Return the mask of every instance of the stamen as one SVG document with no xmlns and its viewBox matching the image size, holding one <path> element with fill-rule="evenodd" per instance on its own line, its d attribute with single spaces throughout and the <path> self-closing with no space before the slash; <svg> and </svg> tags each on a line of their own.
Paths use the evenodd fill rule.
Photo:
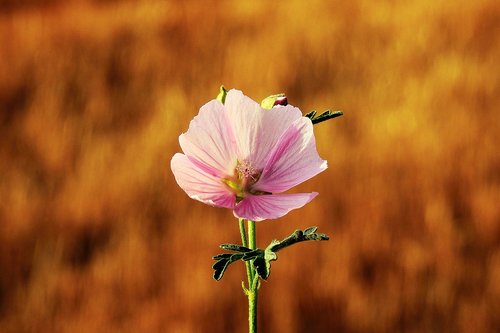
<svg viewBox="0 0 500 333">
<path fill-rule="evenodd" d="M 242 160 L 244 161 L 239 161 L 235 169 L 238 179 L 248 185 L 254 184 L 259 178 L 261 172 L 253 167 L 252 166 L 247 160 Z"/>
<path fill-rule="evenodd" d="M 259 180 L 261 175 L 262 171 L 255 168 L 246 160 L 242 160 L 237 162 L 234 173 L 234 178 L 222 179 L 223 182 L 235 193 L 236 197 L 236 201 L 239 202 L 248 194 L 258 195 L 263 194 L 269 194 L 269 193 L 260 191 L 251 187 Z"/>
</svg>

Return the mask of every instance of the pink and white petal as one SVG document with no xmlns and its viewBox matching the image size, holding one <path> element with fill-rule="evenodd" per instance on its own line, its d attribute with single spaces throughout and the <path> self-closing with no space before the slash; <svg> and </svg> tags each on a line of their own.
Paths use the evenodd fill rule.
<svg viewBox="0 0 500 333">
<path fill-rule="evenodd" d="M 242 218 L 254 221 L 260 221 L 268 219 L 276 219 L 285 215 L 290 211 L 294 209 L 300 208 L 311 201 L 319 193 L 315 192 L 310 193 L 286 194 L 259 195 L 258 196 L 250 195 L 244 198 L 241 202 L 237 204 L 234 210 L 234 215 L 239 218 Z"/>
<path fill-rule="evenodd" d="M 235 196 L 220 179 L 209 174 L 199 167 L 195 161 L 190 159 L 185 154 L 176 153 L 171 160 L 171 168 L 178 184 L 188 195 L 191 198 L 212 206 L 230 208 L 234 208 L 235 204 Z"/>
<path fill-rule="evenodd" d="M 213 100 L 201 107 L 199 113 L 190 123 L 188 131 L 179 137 L 179 142 L 184 153 L 188 156 L 197 160 L 206 166 L 212 175 L 220 177 L 232 175 L 237 161 L 237 150 L 235 137 L 230 122 L 222 104 L 218 100 Z"/>
<path fill-rule="evenodd" d="M 286 106 L 278 106 L 268 110 L 261 108 L 260 105 L 246 96 L 240 91 L 232 89 L 228 92 L 224 105 L 226 109 L 236 137 L 237 144 L 239 149 L 238 154 L 238 159 L 249 161 L 255 169 L 263 169 L 266 161 L 272 149 L 286 130 L 293 122 L 302 117 L 301 110 L 290 105 Z"/>
<path fill-rule="evenodd" d="M 267 192 L 276 193 L 284 192 L 297 185 L 311 178 L 321 172 L 327 169 L 327 161 L 320 158 L 316 148 L 312 122 L 307 117 L 302 117 L 297 120 L 288 128 L 272 151 L 269 155 L 261 176 L 258 182 L 254 185 L 254 189 Z"/>
</svg>

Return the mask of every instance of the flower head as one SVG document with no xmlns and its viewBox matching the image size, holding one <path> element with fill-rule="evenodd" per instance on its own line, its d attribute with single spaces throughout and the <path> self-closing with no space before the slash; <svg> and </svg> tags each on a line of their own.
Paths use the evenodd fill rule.
<svg viewBox="0 0 500 333">
<path fill-rule="evenodd" d="M 191 121 L 188 131 L 178 138 L 184 154 L 176 153 L 171 160 L 171 167 L 178 185 L 192 198 L 213 206 L 233 209 L 235 217 L 257 221 L 279 218 L 293 209 L 302 207 L 316 196 L 317 192 L 289 194 L 282 193 L 314 176 L 327 168 L 327 162 L 319 157 L 316 148 L 312 122 L 309 118 L 303 117 L 299 109 L 290 105 L 279 105 L 267 110 L 237 90 L 230 90 L 225 97 L 224 105 L 218 100 L 213 100 L 202 106 L 198 115 Z"/>
</svg>

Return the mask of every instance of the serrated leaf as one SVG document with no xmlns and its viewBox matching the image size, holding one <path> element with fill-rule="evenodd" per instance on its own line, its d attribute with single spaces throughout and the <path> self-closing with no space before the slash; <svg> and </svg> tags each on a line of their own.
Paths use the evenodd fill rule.
<svg viewBox="0 0 500 333">
<path fill-rule="evenodd" d="M 303 116 L 306 117 L 312 120 L 315 116 L 316 114 L 316 110 L 315 112 L 314 110 L 310 112 Z"/>
<path fill-rule="evenodd" d="M 270 266 L 263 257 L 259 257 L 254 260 L 253 264 L 258 274 L 262 279 L 267 280 L 268 277 L 270 272 Z"/>
<path fill-rule="evenodd" d="M 241 253 L 236 253 L 227 257 L 226 254 L 222 254 L 214 257 L 222 257 L 215 263 L 214 263 L 212 267 L 214 270 L 213 278 L 218 281 L 222 278 L 225 272 L 228 267 L 232 262 L 240 260 L 243 256 L 243 254 Z"/>
<path fill-rule="evenodd" d="M 322 234 L 314 233 L 315 234 L 308 235 L 307 240 L 320 240 L 318 241 L 325 240 L 329 240 L 329 238 L 326 234 Z"/>
<path fill-rule="evenodd" d="M 318 228 L 319 227 L 313 226 L 312 227 L 306 228 L 303 233 L 304 235 L 308 235 L 316 232 Z"/>
<path fill-rule="evenodd" d="M 222 244 L 221 243 L 220 248 L 227 250 L 229 250 L 239 252 L 248 252 L 252 251 L 252 250 L 248 248 L 241 245 L 235 244 Z"/>
<path fill-rule="evenodd" d="M 315 124 L 331 119 L 344 115 L 342 111 L 335 111 L 333 112 L 329 110 L 327 110 L 317 117 L 313 119 L 311 119 L 313 124 Z"/>
<path fill-rule="evenodd" d="M 223 259 L 215 263 L 212 267 L 214 269 L 213 278 L 218 281 L 222 278 L 223 275 L 229 264 L 229 260 L 227 260 Z"/>
<path fill-rule="evenodd" d="M 212 268 L 215 270 L 217 270 L 223 267 L 229 262 L 229 258 L 224 258 L 219 260 L 212 265 Z"/>
<path fill-rule="evenodd" d="M 212 257 L 212 259 L 216 260 L 225 259 L 231 257 L 232 254 L 230 253 L 222 253 L 224 254 L 220 254 Z"/>
<path fill-rule="evenodd" d="M 236 252 L 237 253 L 225 253 L 217 255 L 212 258 L 217 261 L 213 265 L 214 272 L 213 276 L 215 280 L 220 280 L 228 267 L 232 262 L 240 260 L 251 262 L 260 278 L 267 280 L 270 274 L 271 262 L 277 260 L 277 252 L 296 243 L 311 240 L 327 240 L 330 238 L 325 234 L 315 232 L 319 229 L 315 226 L 307 228 L 303 231 L 299 229 L 295 230 L 291 235 L 280 241 L 274 240 L 269 244 L 265 250 L 258 248 L 253 250 L 244 246 L 236 244 L 223 244 L 219 247 L 223 249 Z M 258 279 L 254 283 L 258 283 Z"/>
<path fill-rule="evenodd" d="M 257 256 L 253 259 L 253 264 L 258 274 L 262 279 L 267 280 L 270 274 L 271 262 L 277 259 L 277 254 L 271 250 L 273 246 L 280 242 L 274 239 L 265 250 L 258 249 L 255 251 Z"/>
<path fill-rule="evenodd" d="M 264 259 L 269 262 L 269 261 L 273 261 L 277 260 L 277 256 L 275 252 L 271 251 L 265 251 Z"/>
<path fill-rule="evenodd" d="M 243 255 L 242 260 L 244 261 L 248 261 L 254 259 L 258 257 L 264 257 L 264 251 L 260 249 L 256 249 L 249 252 L 247 252 Z"/>
</svg>

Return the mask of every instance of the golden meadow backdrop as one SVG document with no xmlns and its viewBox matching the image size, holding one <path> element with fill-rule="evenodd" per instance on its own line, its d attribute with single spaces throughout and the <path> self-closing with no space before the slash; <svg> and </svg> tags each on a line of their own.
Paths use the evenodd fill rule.
<svg viewBox="0 0 500 333">
<path fill-rule="evenodd" d="M 268 282 L 262 284 L 259 302 L 260 332 L 492 332 L 500 329 L 500 139 L 499 112 L 500 6 L 497 1 L 252 1 L 121 1 L 3 0 L 0 11 L 0 332 L 246 332 L 247 304 L 239 283 L 245 278 L 243 264 L 234 264 L 219 283 L 212 280 L 211 264 L 221 242 L 239 242 L 237 223 L 229 210 L 212 208 L 189 199 L 175 182 L 169 166 L 171 156 L 180 150 L 177 140 L 201 105 L 216 96 L 220 84 L 239 89 L 257 101 L 273 93 L 287 92 L 289 102 L 305 111 L 341 108 L 346 115 L 315 127 L 320 155 L 329 161 L 330 169 L 296 189 L 321 192 L 309 205 L 281 219 L 257 224 L 257 240 L 260 247 L 297 229 L 315 225 L 332 237 L 329 242 L 300 244 L 281 252 Z"/>
</svg>

